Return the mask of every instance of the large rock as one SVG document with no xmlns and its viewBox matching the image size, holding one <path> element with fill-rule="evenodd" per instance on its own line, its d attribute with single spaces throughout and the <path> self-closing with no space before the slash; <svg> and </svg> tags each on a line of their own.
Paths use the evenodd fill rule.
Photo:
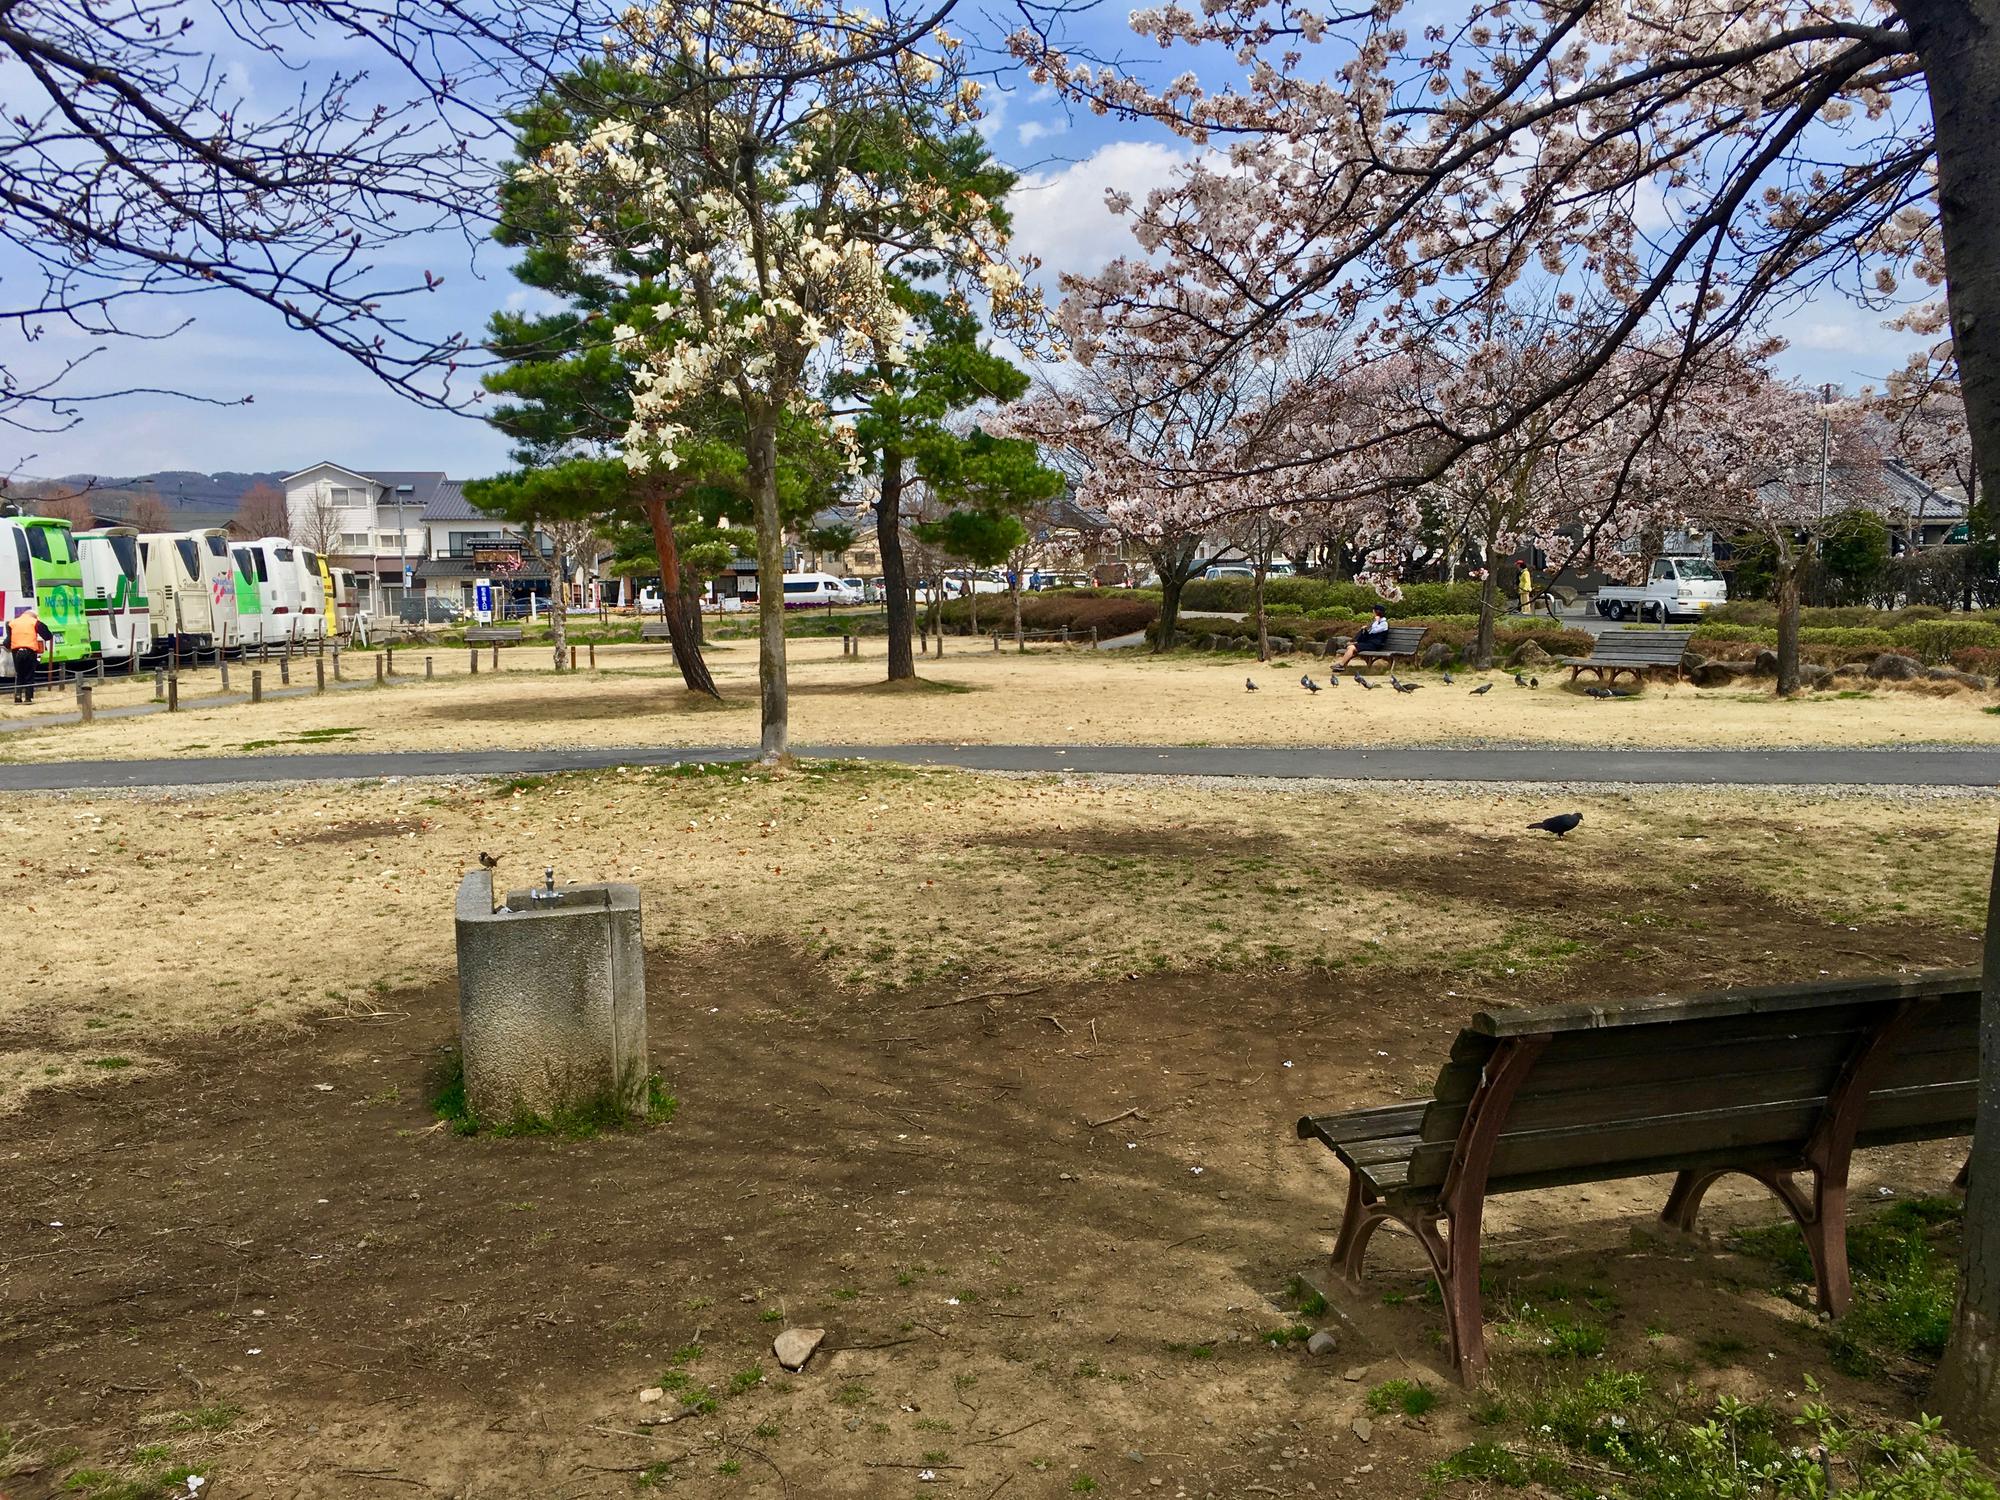
<svg viewBox="0 0 2000 1500">
<path fill-rule="evenodd" d="M 1708 687 L 1725 687 L 1736 683 L 1740 678 L 1750 675 L 1754 669 L 1752 663 L 1743 661 L 1706 660 L 1690 675 L 1697 686 Z"/>
<path fill-rule="evenodd" d="M 1437 668 L 1450 665 L 1454 659 L 1456 654 L 1453 648 L 1442 642 L 1433 642 L 1422 650 L 1418 657 L 1419 665 L 1428 668 Z"/>
<path fill-rule="evenodd" d="M 1535 641 L 1531 640 L 1522 645 L 1513 655 L 1512 664 L 1518 667 L 1540 667 L 1552 664 L 1555 659 Z"/>
<path fill-rule="evenodd" d="M 1931 667 L 1926 674 L 1929 680 L 1953 683 L 1979 691 L 1984 691 L 1987 685 L 1986 678 L 1951 667 Z"/>
<path fill-rule="evenodd" d="M 490 868 L 467 872 L 456 895 L 455 916 L 462 1059 L 467 1109 L 478 1120 L 504 1122 L 523 1116 L 549 1117 L 613 1098 L 633 1115 L 644 1110 L 648 1061 L 640 893 L 629 883 L 557 886 L 557 901 L 537 901 L 525 890 L 508 893 L 506 906 L 495 909 Z"/>
<path fill-rule="evenodd" d="M 778 1335 L 774 1341 L 773 1353 L 783 1367 L 791 1371 L 802 1370 L 824 1339 L 827 1331 L 819 1328 L 790 1328 Z"/>
<path fill-rule="evenodd" d="M 1834 672 L 1832 668 L 1814 663 L 1801 663 L 1801 679 L 1808 688 L 1818 690 L 1831 686 L 1834 680 Z"/>
<path fill-rule="evenodd" d="M 1909 656 L 1893 653 L 1885 653 L 1876 657 L 1867 670 L 1867 675 L 1873 680 L 1904 681 L 1916 680 L 1924 675 L 1924 669 L 1921 663 Z"/>
<path fill-rule="evenodd" d="M 1274 655 L 1282 655 L 1289 654 L 1293 649 L 1293 641 L 1289 637 L 1273 635 L 1268 637 L 1269 651 Z"/>
<path fill-rule="evenodd" d="M 1776 651 L 1768 647 L 1756 651 L 1752 664 L 1754 674 L 1761 677 L 1776 677 L 1779 671 L 1779 659 Z"/>
</svg>

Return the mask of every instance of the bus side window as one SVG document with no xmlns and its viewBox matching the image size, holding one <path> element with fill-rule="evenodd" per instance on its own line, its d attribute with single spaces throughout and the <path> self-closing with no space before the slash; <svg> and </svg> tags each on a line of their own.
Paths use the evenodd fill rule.
<svg viewBox="0 0 2000 1500">
<path fill-rule="evenodd" d="M 48 537 L 49 528 L 38 526 L 26 527 L 27 541 L 29 550 L 37 560 L 52 561 Z"/>
<path fill-rule="evenodd" d="M 16 550 L 20 581 L 25 589 L 32 589 L 32 574 L 29 547 L 24 528 L 11 528 Z"/>
</svg>

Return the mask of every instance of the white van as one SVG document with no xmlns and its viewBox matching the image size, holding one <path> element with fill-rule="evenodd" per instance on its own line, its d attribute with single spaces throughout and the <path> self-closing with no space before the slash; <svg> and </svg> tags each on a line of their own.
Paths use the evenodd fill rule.
<svg viewBox="0 0 2000 1500">
<path fill-rule="evenodd" d="M 852 587 L 841 578 L 822 573 L 786 573 L 783 580 L 784 604 L 788 608 L 816 605 L 858 605 L 863 603 L 862 591 Z"/>
<path fill-rule="evenodd" d="M 85 607 L 93 640 L 102 661 L 125 662 L 148 655 L 152 648 L 152 622 L 135 528 L 113 527 L 75 533 L 75 543 L 83 578 Z M 6 563 L 0 559 L 0 580 L 4 580 Z"/>
<path fill-rule="evenodd" d="M 246 544 L 263 609 L 264 646 L 279 647 L 301 640 L 300 618 L 303 604 L 296 548 L 287 538 L 267 537 Z"/>
<path fill-rule="evenodd" d="M 312 549 L 301 545 L 293 545 L 293 559 L 300 595 L 299 640 L 303 642 L 318 642 L 326 633 L 329 603 L 321 559 Z"/>
<path fill-rule="evenodd" d="M 198 534 L 148 533 L 137 536 L 155 648 L 180 656 L 213 649 L 216 643 L 215 612 L 205 575 L 207 571 L 203 546 L 195 539 Z"/>
</svg>

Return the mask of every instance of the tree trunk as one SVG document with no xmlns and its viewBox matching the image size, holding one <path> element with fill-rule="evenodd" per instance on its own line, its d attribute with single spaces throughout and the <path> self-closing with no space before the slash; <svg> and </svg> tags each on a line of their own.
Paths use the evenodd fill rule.
<svg viewBox="0 0 2000 1500">
<path fill-rule="evenodd" d="M 1802 685 L 1800 669 L 1799 647 L 1802 574 L 1805 566 L 1805 554 L 1789 550 L 1779 561 L 1776 581 L 1777 623 L 1778 695 L 1789 697 L 1799 692 Z"/>
<path fill-rule="evenodd" d="M 1253 576 L 1253 610 L 1259 662 L 1268 662 L 1270 654 L 1269 641 L 1265 612 L 1266 563 L 1260 558 L 1255 564 Z"/>
<path fill-rule="evenodd" d="M 555 540 L 551 560 L 554 577 L 550 597 L 550 625 L 555 671 L 562 674 L 567 668 L 567 643 L 566 626 L 567 604 L 567 554 L 559 537 Z"/>
<path fill-rule="evenodd" d="M 769 765 L 788 753 L 788 690 L 785 630 L 784 541 L 776 482 L 776 415 L 760 414 L 751 424 L 747 449 L 747 478 L 753 502 L 759 574 L 760 759 Z"/>
<path fill-rule="evenodd" d="M 701 648 L 700 603 L 683 589 L 676 534 L 663 497 L 651 491 L 641 501 L 652 533 L 661 571 L 661 605 L 674 655 L 686 687 L 721 700 Z"/>
<path fill-rule="evenodd" d="M 979 633 L 977 617 L 977 597 L 976 578 L 968 577 L 964 579 L 968 604 L 970 633 L 975 639 Z"/>
<path fill-rule="evenodd" d="M 1494 666 L 1497 578 L 1494 567 L 1494 552 L 1497 545 L 1499 518 L 1494 514 L 1488 521 L 1481 561 L 1484 573 L 1481 585 L 1479 621 L 1473 656 L 1475 668 L 1488 671 Z"/>
<path fill-rule="evenodd" d="M 1925 70 L 1935 128 L 1941 231 L 1945 254 L 1949 308 L 1975 464 L 1980 474 L 2000 473 L 2000 180 L 1986 165 L 2000 131 L 2000 0 L 1899 0 Z M 1980 1080 L 1964 1226 L 1964 1261 L 1952 1330 L 1931 1398 L 1956 1435 L 1991 1455 L 2000 1443 L 2000 927 L 2000 898 L 1989 902 L 1981 1019 Z M 2000 897 L 2000 856 L 1997 851 L 1994 893 Z"/>
<path fill-rule="evenodd" d="M 907 581 L 907 568 L 902 546 L 900 508 L 904 479 L 902 451 L 887 446 L 882 452 L 876 526 L 886 600 L 888 641 L 887 681 L 910 680 L 916 677 L 913 638 L 915 623 L 915 599 Z"/>
<path fill-rule="evenodd" d="M 1022 582 L 1023 570 L 1016 567 L 1013 571 L 1010 583 L 1013 611 L 1013 631 L 1014 641 L 1018 652 L 1025 652 L 1023 620 Z"/>
</svg>

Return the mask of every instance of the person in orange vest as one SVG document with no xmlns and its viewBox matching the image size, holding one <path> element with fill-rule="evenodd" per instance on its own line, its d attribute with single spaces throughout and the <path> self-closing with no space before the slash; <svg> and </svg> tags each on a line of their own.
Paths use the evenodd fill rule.
<svg viewBox="0 0 2000 1500">
<path fill-rule="evenodd" d="M 43 642 L 53 642 L 52 632 L 39 618 L 33 605 L 29 604 L 7 623 L 7 643 L 11 652 L 14 681 L 13 703 L 32 703 Z"/>
</svg>

